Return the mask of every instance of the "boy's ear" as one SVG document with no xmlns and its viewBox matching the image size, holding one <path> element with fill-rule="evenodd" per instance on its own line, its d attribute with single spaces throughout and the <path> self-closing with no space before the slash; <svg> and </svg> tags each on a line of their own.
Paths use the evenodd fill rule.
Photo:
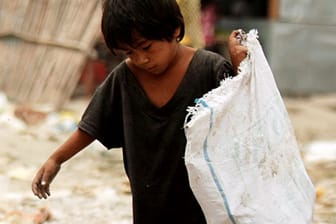
<svg viewBox="0 0 336 224">
<path fill-rule="evenodd" d="M 174 36 L 174 39 L 177 39 L 179 37 L 181 30 L 181 28 L 179 27 L 175 30 L 174 34 L 173 38 Z"/>
</svg>

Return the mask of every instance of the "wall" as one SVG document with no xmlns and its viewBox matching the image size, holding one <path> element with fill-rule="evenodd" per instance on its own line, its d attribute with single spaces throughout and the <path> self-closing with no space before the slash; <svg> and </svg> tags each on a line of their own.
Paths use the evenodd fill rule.
<svg viewBox="0 0 336 224">
<path fill-rule="evenodd" d="M 318 93 L 327 93 L 336 92 L 336 9 L 334 0 L 298 0 L 294 1 L 290 0 L 281 0 L 279 3 L 279 17 L 277 20 L 259 19 L 238 19 L 222 18 L 218 24 L 218 29 L 229 30 L 240 28 L 247 30 L 254 28 L 258 29 L 260 36 L 260 41 L 263 47 L 272 69 L 279 88 L 283 94 L 294 95 L 308 95 Z"/>
</svg>

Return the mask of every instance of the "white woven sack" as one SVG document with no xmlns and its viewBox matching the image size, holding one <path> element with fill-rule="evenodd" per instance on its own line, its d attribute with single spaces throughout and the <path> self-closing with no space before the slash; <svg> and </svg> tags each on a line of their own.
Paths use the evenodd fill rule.
<svg viewBox="0 0 336 224">
<path fill-rule="evenodd" d="M 224 80 L 219 87 L 211 91 L 198 100 L 195 106 L 187 109 L 189 113 L 186 119 L 185 130 L 187 141 L 185 159 L 191 187 L 206 217 L 207 224 L 303 224 L 311 223 L 315 198 L 315 191 L 311 181 L 307 174 L 302 160 L 289 117 L 271 71 L 259 42 L 256 30 L 250 30 L 244 43 L 248 48 L 249 52 L 248 56 L 240 65 L 239 75 L 233 78 Z"/>
</svg>

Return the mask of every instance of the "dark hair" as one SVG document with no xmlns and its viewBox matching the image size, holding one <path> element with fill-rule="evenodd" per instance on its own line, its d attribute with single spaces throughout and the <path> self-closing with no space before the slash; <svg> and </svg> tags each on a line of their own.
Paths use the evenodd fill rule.
<svg viewBox="0 0 336 224">
<path fill-rule="evenodd" d="M 134 35 L 138 34 L 143 37 L 150 40 L 166 40 L 171 41 L 177 28 L 180 28 L 179 41 L 184 37 L 185 27 L 183 17 L 179 7 L 175 0 L 105 0 L 103 4 L 103 11 L 101 28 L 107 46 L 112 52 L 123 44 L 131 45 L 134 39 Z"/>
</svg>

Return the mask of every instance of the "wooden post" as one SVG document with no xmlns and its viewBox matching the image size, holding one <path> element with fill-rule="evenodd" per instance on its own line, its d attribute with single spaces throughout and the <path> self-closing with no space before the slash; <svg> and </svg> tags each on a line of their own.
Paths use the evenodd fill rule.
<svg viewBox="0 0 336 224">
<path fill-rule="evenodd" d="M 268 3 L 268 18 L 271 20 L 277 20 L 279 16 L 279 1 L 281 0 L 269 0 Z"/>
</svg>

